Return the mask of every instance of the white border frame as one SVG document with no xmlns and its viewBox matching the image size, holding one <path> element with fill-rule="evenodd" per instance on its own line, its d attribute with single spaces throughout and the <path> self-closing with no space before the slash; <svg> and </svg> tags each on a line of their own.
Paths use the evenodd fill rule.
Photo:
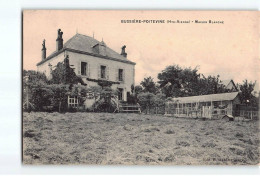
<svg viewBox="0 0 260 181">
<path fill-rule="evenodd" d="M 259 174 L 259 167 L 255 166 L 240 167 L 210 166 L 205 167 L 187 166 L 26 166 L 22 165 L 21 156 L 22 148 L 21 135 L 21 77 L 22 65 L 21 61 L 22 55 L 22 9 L 91 9 L 118 9 L 122 10 L 137 9 L 137 10 L 144 9 L 149 10 L 153 9 L 168 10 L 259 10 L 260 6 L 260 2 L 256 0 L 250 0 L 246 1 L 242 0 L 216 0 L 212 1 L 198 0 L 175 1 L 167 0 L 162 0 L 158 1 L 152 0 L 113 1 L 101 0 L 81 1 L 83 0 L 54 0 L 50 1 L 42 0 L 15 0 L 9 1 L 5 0 L 1 0 L 0 5 L 0 36 L 1 41 L 0 92 L 0 118 L 1 122 L 0 131 L 0 174 L 196 174 Z"/>
</svg>

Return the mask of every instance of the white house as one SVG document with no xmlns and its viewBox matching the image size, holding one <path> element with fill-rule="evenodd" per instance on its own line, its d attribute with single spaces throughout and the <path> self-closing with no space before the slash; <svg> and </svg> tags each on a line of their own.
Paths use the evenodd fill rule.
<svg viewBox="0 0 260 181">
<path fill-rule="evenodd" d="M 56 66 L 58 62 L 62 62 L 65 56 L 69 55 L 70 66 L 72 67 L 77 75 L 81 76 L 84 82 L 89 86 L 97 86 L 99 81 L 107 81 L 112 83 L 111 89 L 119 90 L 118 100 L 127 101 L 127 96 L 131 91 L 131 86 L 134 85 L 135 79 L 135 63 L 127 59 L 127 54 L 125 51 L 126 45 L 123 46 L 120 54 L 110 48 L 105 44 L 103 40 L 101 42 L 91 37 L 84 35 L 78 33 L 71 38 L 63 45 L 63 39 L 62 37 L 63 33 L 59 28 L 58 35 L 56 41 L 56 50 L 47 57 L 46 58 L 46 54 L 45 39 L 43 43 L 42 54 L 42 60 L 37 64 L 37 68 L 39 72 L 44 72 L 49 79 L 51 75 L 51 70 Z"/>
</svg>

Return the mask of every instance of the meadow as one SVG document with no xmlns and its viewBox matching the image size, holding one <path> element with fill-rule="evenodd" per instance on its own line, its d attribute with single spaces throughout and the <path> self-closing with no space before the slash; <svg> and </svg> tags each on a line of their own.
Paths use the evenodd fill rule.
<svg viewBox="0 0 260 181">
<path fill-rule="evenodd" d="M 259 163 L 259 121 L 250 121 L 246 122 L 238 121 L 211 120 L 189 119 L 169 117 L 161 115 L 130 114 L 92 113 L 65 113 L 23 112 L 23 164 L 84 164 L 91 165 L 95 164 L 102 165 L 255 165 Z"/>
</svg>

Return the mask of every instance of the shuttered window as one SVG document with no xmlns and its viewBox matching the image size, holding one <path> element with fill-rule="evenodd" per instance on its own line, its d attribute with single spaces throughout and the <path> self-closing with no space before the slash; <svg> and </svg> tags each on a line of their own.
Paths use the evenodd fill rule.
<svg viewBox="0 0 260 181">
<path fill-rule="evenodd" d="M 118 79 L 119 81 L 123 81 L 123 69 L 118 69 Z"/>
<path fill-rule="evenodd" d="M 82 75 L 86 76 L 87 74 L 87 63 L 85 62 L 81 62 L 81 75 Z"/>
<path fill-rule="evenodd" d="M 100 74 L 102 79 L 106 79 L 107 78 L 106 75 L 106 66 L 101 65 L 100 70 L 101 71 Z"/>
</svg>

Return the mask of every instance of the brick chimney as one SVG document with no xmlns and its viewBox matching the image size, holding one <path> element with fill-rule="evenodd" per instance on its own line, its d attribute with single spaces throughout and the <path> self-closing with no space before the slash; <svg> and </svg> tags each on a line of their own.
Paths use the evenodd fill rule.
<svg viewBox="0 0 260 181">
<path fill-rule="evenodd" d="M 45 40 L 44 38 L 42 45 L 42 60 L 45 60 L 46 58 L 46 51 Z"/>
<path fill-rule="evenodd" d="M 125 45 L 121 48 L 122 50 L 121 51 L 121 55 L 125 57 L 127 57 L 127 53 L 125 51 L 126 45 Z"/>
<path fill-rule="evenodd" d="M 56 41 L 56 51 L 58 51 L 62 49 L 63 47 L 63 38 L 62 37 L 63 33 L 60 28 L 59 30 L 58 28 L 58 35 Z"/>
</svg>

